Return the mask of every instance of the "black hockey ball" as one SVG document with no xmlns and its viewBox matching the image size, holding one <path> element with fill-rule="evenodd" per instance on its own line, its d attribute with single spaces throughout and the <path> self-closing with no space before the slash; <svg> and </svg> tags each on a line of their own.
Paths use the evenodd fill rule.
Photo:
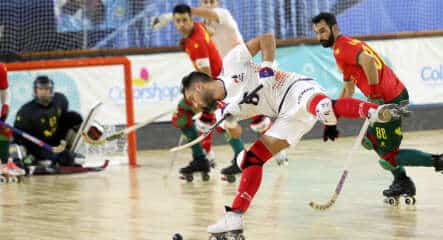
<svg viewBox="0 0 443 240">
<path fill-rule="evenodd" d="M 183 240 L 183 237 L 178 233 L 177 233 L 173 235 L 172 240 Z"/>
</svg>

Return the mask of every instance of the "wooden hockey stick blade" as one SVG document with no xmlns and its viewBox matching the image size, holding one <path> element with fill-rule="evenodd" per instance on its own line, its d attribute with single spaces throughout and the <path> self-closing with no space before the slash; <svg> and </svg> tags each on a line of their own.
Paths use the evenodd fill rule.
<svg viewBox="0 0 443 240">
<path fill-rule="evenodd" d="M 202 141 L 203 141 L 203 140 L 207 135 L 205 134 L 203 134 L 201 135 L 197 138 L 190 142 L 170 149 L 169 151 L 172 152 L 180 151 L 184 149 L 188 148 Z"/>
<path fill-rule="evenodd" d="M 62 140 L 58 146 L 52 147 L 52 152 L 55 153 L 59 153 L 64 151 L 66 147 L 66 141 Z"/>
</svg>

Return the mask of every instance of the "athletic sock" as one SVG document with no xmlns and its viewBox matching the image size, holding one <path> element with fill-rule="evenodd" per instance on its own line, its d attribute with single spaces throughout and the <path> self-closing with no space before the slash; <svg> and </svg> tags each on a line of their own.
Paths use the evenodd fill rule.
<svg viewBox="0 0 443 240">
<path fill-rule="evenodd" d="M 246 212 L 254 196 L 258 190 L 262 180 L 263 169 L 262 165 L 268 160 L 272 157 L 272 154 L 263 143 L 259 140 L 257 140 L 246 154 L 244 164 L 241 178 L 236 197 L 234 199 L 232 206 L 233 211 L 242 212 L 242 213 Z"/>
</svg>

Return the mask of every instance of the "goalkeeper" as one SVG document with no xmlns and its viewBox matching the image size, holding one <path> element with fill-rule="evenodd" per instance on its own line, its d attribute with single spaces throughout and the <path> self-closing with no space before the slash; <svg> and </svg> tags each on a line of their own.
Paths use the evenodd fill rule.
<svg viewBox="0 0 443 240">
<path fill-rule="evenodd" d="M 19 109 L 13 126 L 53 146 L 59 145 L 62 140 L 66 140 L 68 144 L 67 149 L 72 141 L 83 120 L 80 114 L 73 111 L 69 111 L 69 102 L 65 95 L 59 92 L 54 92 L 54 82 L 46 76 L 37 76 L 33 84 L 34 99 L 26 103 Z M 68 150 L 63 151 L 62 153 L 55 153 L 48 151 L 18 135 L 14 135 L 14 142 L 23 147 L 15 148 L 22 153 L 14 155 L 14 160 L 27 169 L 29 165 L 33 165 L 38 166 L 35 173 L 51 173 L 57 171 L 58 166 L 67 166 L 80 165 L 84 162 L 84 158 Z"/>
</svg>

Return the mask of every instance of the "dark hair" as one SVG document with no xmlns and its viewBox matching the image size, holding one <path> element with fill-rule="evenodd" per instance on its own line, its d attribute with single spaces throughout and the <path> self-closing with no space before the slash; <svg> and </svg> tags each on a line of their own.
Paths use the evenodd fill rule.
<svg viewBox="0 0 443 240">
<path fill-rule="evenodd" d="M 185 4 L 177 4 L 179 5 L 175 5 L 173 9 L 173 14 L 177 14 L 175 13 L 182 14 L 186 13 L 190 15 L 191 15 L 191 9 L 189 5 Z"/>
<path fill-rule="evenodd" d="M 52 88 L 54 87 L 54 83 L 48 76 L 44 75 L 39 75 L 34 81 L 33 86 L 34 84 L 34 88 L 36 88 L 40 86 L 46 86 Z"/>
<path fill-rule="evenodd" d="M 192 72 L 184 77 L 183 76 L 181 90 L 182 94 L 184 94 L 185 90 L 188 90 L 194 83 L 198 82 L 202 82 L 204 83 L 212 81 L 212 78 L 208 75 L 202 72 L 194 71 Z"/>
<path fill-rule="evenodd" d="M 322 12 L 316 16 L 314 16 L 311 20 L 312 23 L 315 24 L 319 23 L 322 20 L 324 20 L 330 27 L 337 24 L 337 21 L 335 15 L 331 13 L 327 12 Z"/>
</svg>

